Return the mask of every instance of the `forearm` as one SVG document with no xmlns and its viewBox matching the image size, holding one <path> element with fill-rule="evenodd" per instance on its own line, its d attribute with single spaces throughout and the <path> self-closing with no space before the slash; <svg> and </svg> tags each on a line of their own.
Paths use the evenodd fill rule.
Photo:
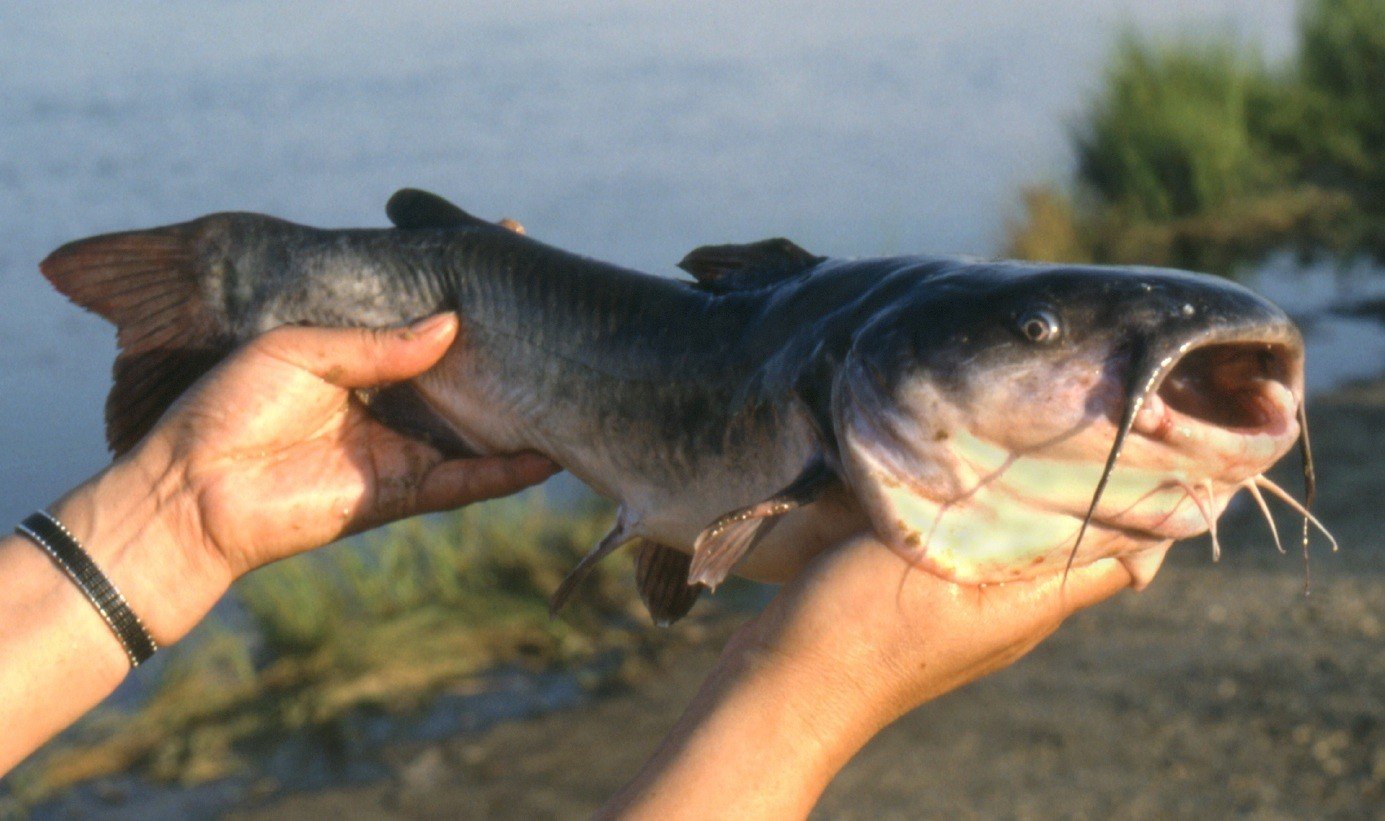
<svg viewBox="0 0 1385 821">
<path fill-rule="evenodd" d="M 879 701 L 860 693 L 861 683 L 827 672 L 820 665 L 791 663 L 762 648 L 759 622 L 751 622 L 737 634 L 683 716 L 637 776 L 603 808 L 600 817 L 696 818 L 725 817 L 774 819 L 806 816 L 837 772 L 892 716 L 879 711 Z"/>
<path fill-rule="evenodd" d="M 0 773 L 6 772 L 40 745 L 109 695 L 128 673 L 131 665 L 114 633 L 84 595 L 43 550 L 27 538 L 9 534 L 0 543 L 0 653 Z M 215 566 L 194 567 L 187 557 L 196 553 L 179 549 L 178 518 L 171 509 L 179 489 L 170 475 L 147 469 L 149 463 L 127 458 L 48 507 L 80 543 L 162 646 L 178 640 L 205 614 L 225 590 L 230 579 Z"/>
</svg>

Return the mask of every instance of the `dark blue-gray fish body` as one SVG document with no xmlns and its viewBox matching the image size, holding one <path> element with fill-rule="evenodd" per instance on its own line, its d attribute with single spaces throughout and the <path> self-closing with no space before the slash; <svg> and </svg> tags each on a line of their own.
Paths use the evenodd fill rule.
<svg viewBox="0 0 1385 821">
<path fill-rule="evenodd" d="M 713 587 L 732 571 L 770 580 L 787 578 L 824 546 L 868 528 L 916 566 L 963 583 L 1001 583 L 1115 555 L 1147 584 L 1172 540 L 1207 531 L 1239 488 L 1273 487 L 1260 475 L 1300 438 L 1303 345 L 1284 312 L 1241 287 L 1205 276 L 1163 270 L 1031 265 L 911 257 L 852 261 L 822 259 L 784 240 L 697 249 L 681 263 L 695 283 L 650 276 L 564 252 L 473 217 L 431 194 L 405 190 L 388 205 L 394 229 L 322 231 L 252 214 L 222 214 L 167 228 L 98 237 L 64 246 L 43 263 L 44 272 L 62 292 L 118 324 L 121 349 L 107 411 L 109 441 L 117 453 L 133 446 L 181 391 L 239 342 L 283 324 L 389 327 L 446 309 L 460 313 L 463 331 L 441 363 L 417 379 L 363 396 L 378 418 L 451 454 L 540 451 L 619 504 L 617 524 L 557 592 L 559 603 L 597 559 L 635 540 L 640 591 L 661 623 L 683 616 L 703 586 Z"/>
</svg>

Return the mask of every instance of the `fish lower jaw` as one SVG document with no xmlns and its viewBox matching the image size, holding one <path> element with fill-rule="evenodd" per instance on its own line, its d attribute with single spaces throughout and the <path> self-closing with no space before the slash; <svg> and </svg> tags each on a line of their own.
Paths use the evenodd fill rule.
<svg viewBox="0 0 1385 821">
<path fill-rule="evenodd" d="M 916 544 L 918 540 L 907 534 L 903 540 L 890 539 L 886 542 L 908 562 L 919 569 L 954 583 L 972 586 L 983 586 L 1028 580 L 1065 571 L 1068 567 L 1075 534 L 1080 520 L 1063 517 L 1071 526 L 1064 537 L 1041 545 L 1024 545 L 1009 553 L 1004 552 L 981 555 L 967 548 L 972 542 L 960 544 L 936 537 L 926 545 Z M 1161 563 L 1163 555 L 1176 537 L 1115 526 L 1094 520 L 1089 526 L 1077 555 L 1072 561 L 1072 568 L 1082 567 L 1105 558 L 1116 558 L 1131 572 L 1133 586 L 1140 590 L 1150 582 Z"/>
<path fill-rule="evenodd" d="M 1295 417 L 1299 399 L 1292 390 L 1279 382 L 1264 381 L 1242 392 L 1244 424 L 1239 426 L 1216 424 L 1181 411 L 1157 392 L 1147 396 L 1132 425 L 1131 431 L 1153 444 L 1189 454 L 1200 461 L 1217 460 L 1225 471 L 1235 471 L 1253 475 L 1266 469 L 1290 450 L 1301 432 Z"/>
</svg>

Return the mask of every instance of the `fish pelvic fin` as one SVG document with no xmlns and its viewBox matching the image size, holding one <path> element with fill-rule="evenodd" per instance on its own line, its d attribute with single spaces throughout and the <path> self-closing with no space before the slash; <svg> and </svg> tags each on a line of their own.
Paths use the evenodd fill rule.
<svg viewBox="0 0 1385 821">
<path fill-rule="evenodd" d="M 79 305 L 115 323 L 120 352 L 113 366 L 114 384 L 108 396 L 105 411 L 108 448 L 117 456 L 129 450 L 147 433 L 176 399 L 235 346 L 224 319 L 213 311 L 204 296 L 198 247 L 199 227 L 193 222 L 161 228 L 96 236 L 63 245 L 39 264 L 42 272 L 55 288 Z"/>
<path fill-rule="evenodd" d="M 656 625 L 666 628 L 684 617 L 692 608 L 705 588 L 702 584 L 689 583 L 691 556 L 648 539 L 638 539 L 637 543 L 636 580 L 640 596 Z"/>
<path fill-rule="evenodd" d="M 562 581 L 551 597 L 549 608 L 550 616 L 555 616 L 566 604 L 576 590 L 601 560 L 634 538 L 634 524 L 626 511 L 623 507 L 618 513 L 616 524 L 577 564 Z"/>
<path fill-rule="evenodd" d="M 734 566 L 762 539 L 766 536 L 784 514 L 819 500 L 839 479 L 822 457 L 814 457 L 797 478 L 781 491 L 756 504 L 732 511 L 720 517 L 700 533 L 695 541 L 688 583 L 702 584 L 714 590 L 729 574 Z"/>
</svg>

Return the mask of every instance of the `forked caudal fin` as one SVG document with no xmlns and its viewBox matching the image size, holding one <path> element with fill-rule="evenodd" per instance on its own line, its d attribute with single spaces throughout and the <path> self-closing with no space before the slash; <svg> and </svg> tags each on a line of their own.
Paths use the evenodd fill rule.
<svg viewBox="0 0 1385 821">
<path fill-rule="evenodd" d="M 137 444 L 179 395 L 229 352 L 234 345 L 222 321 L 209 310 L 200 285 L 196 247 L 197 225 L 188 223 L 162 228 L 97 236 L 64 245 L 45 258 L 39 268 L 54 287 L 82 307 L 95 312 L 117 325 L 120 352 L 113 367 L 114 383 L 106 401 L 106 427 L 108 446 L 118 456 Z"/>
</svg>

